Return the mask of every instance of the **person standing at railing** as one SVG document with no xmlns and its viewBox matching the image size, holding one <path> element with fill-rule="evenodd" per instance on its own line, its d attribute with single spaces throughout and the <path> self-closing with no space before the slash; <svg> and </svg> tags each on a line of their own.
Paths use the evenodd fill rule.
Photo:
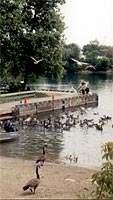
<svg viewBox="0 0 113 200">
<path fill-rule="evenodd" d="M 89 82 L 85 82 L 83 80 L 77 90 L 78 92 L 82 92 L 83 95 L 86 94 L 90 93 L 89 92 L 89 87 L 88 86 Z"/>
</svg>

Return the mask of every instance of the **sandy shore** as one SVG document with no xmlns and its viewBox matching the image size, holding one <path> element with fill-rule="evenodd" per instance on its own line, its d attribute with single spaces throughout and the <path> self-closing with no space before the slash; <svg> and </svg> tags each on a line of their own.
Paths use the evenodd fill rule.
<svg viewBox="0 0 113 200">
<path fill-rule="evenodd" d="M 12 199 L 18 198 L 21 199 L 36 199 L 43 198 L 41 199 L 47 198 L 51 199 L 53 198 L 58 199 L 62 198 L 66 199 L 72 198 L 76 199 L 81 198 L 79 197 L 86 198 L 91 197 L 90 194 L 93 189 L 93 187 L 91 183 L 91 175 L 93 174 L 94 170 L 92 170 L 84 168 L 80 168 L 76 166 L 72 166 L 64 164 L 56 164 L 46 163 L 39 169 L 39 173 L 41 178 L 39 187 L 36 190 L 36 194 L 34 195 L 29 191 L 31 190 L 23 191 L 22 187 L 31 179 L 36 177 L 35 173 L 35 169 L 36 165 L 35 161 L 28 161 L 10 158 L 1 157 L 0 160 L 0 195 L 1 199 L 7 199 L 5 198 Z M 80 197 L 77 196 L 80 195 Z"/>
</svg>

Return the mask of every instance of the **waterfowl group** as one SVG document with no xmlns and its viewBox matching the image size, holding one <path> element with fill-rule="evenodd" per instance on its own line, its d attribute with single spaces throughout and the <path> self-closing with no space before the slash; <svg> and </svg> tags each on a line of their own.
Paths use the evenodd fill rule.
<svg viewBox="0 0 113 200">
<path fill-rule="evenodd" d="M 35 126 L 39 132 L 45 132 L 49 131 L 53 132 L 57 132 L 61 133 L 65 131 L 70 131 L 73 126 L 75 129 L 78 124 L 81 128 L 87 127 L 85 128 L 91 128 L 95 127 L 97 131 L 98 130 L 103 130 L 105 124 L 107 124 L 108 120 L 111 120 L 112 118 L 113 117 L 106 115 L 102 115 L 104 116 L 99 117 L 99 112 L 94 112 L 93 115 L 97 115 L 98 117 L 98 122 L 97 119 L 83 119 L 85 115 L 86 116 L 88 111 L 89 110 L 85 108 L 81 106 L 78 110 L 77 115 L 75 115 L 73 111 L 69 111 L 65 112 L 60 115 L 53 115 L 55 116 L 50 115 L 45 119 L 43 120 L 39 118 L 35 115 L 23 120 L 23 123 L 21 120 L 21 124 L 24 130 L 30 127 L 34 127 Z M 83 116 L 80 116 L 81 115 Z"/>
<path fill-rule="evenodd" d="M 65 160 L 69 160 L 71 165 L 72 162 L 73 164 L 74 162 L 74 164 L 78 162 L 78 157 L 74 156 L 70 154 L 69 157 L 67 154 L 65 158 L 67 159 Z"/>
<path fill-rule="evenodd" d="M 38 156 L 37 161 L 36 159 L 36 163 L 38 163 L 36 167 L 36 178 L 32 179 L 31 179 L 23 186 L 23 190 L 25 191 L 29 189 L 31 189 L 29 190 L 33 193 L 31 194 L 35 194 L 35 191 L 38 186 L 39 186 L 40 182 L 40 176 L 38 170 L 41 166 L 43 166 L 45 159 L 45 149 L 47 146 L 47 144 L 44 144 L 43 147 L 43 154 Z"/>
<path fill-rule="evenodd" d="M 54 119 L 52 119 L 52 116 L 49 116 L 46 121 L 45 119 L 44 121 L 37 119 L 37 117 L 36 116 L 27 118 L 29 119 L 24 120 L 24 121 L 23 125 L 25 122 L 27 126 L 31 125 L 31 126 L 35 124 L 37 127 L 41 127 L 43 131 L 44 130 L 50 128 L 56 130 L 65 130 L 70 131 L 71 127 L 76 127 L 77 123 L 81 128 L 87 127 L 85 128 L 90 128 L 95 127 L 97 131 L 98 130 L 102 131 L 104 126 L 108 120 L 111 120 L 111 117 L 107 115 L 104 115 L 98 119 L 98 122 L 95 122 L 94 119 L 84 119 L 83 120 L 83 115 L 81 120 L 80 118 L 80 115 L 74 116 L 73 112 L 69 113 L 68 111 L 61 116 L 54 116 Z M 32 193 L 33 194 L 35 194 L 35 191 L 38 186 L 39 186 L 40 182 L 40 176 L 38 172 L 38 170 L 40 167 L 40 166 L 44 165 L 46 158 L 45 153 L 46 155 L 46 150 L 47 144 L 44 144 L 42 148 L 43 151 L 42 154 L 37 157 L 36 162 L 37 163 L 41 163 L 36 166 L 36 178 L 30 180 L 23 186 L 23 190 L 25 191 L 29 189 Z M 66 156 L 66 160 L 69 160 L 71 164 L 72 163 L 77 163 L 79 158 L 71 155 L 68 156 L 70 157 Z M 80 109 L 80 114 L 82 114 L 86 113 L 85 108 L 84 110 L 82 106 Z M 93 114 L 96 115 L 98 115 L 98 113 Z M 1 125 L 2 127 L 2 123 L 0 123 Z M 112 126 L 113 128 L 113 123 Z"/>
</svg>

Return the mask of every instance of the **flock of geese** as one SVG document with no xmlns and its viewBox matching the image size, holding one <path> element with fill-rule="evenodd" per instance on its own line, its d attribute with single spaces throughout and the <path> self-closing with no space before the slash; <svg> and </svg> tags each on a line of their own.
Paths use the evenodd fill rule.
<svg viewBox="0 0 113 200">
<path fill-rule="evenodd" d="M 44 131 L 50 129 L 48 130 L 53 130 L 56 132 L 57 130 L 61 132 L 62 132 L 65 130 L 70 131 L 71 127 L 76 127 L 77 124 L 81 127 L 91 128 L 94 127 L 98 130 L 101 131 L 103 130 L 103 126 L 107 123 L 107 121 L 112 119 L 112 117 L 107 115 L 104 115 L 100 117 L 99 116 L 98 123 L 93 120 L 95 119 L 89 119 L 83 118 L 81 120 L 80 116 L 87 112 L 85 108 L 84 107 L 80 107 L 79 109 L 80 113 L 75 116 L 73 112 L 66 112 L 61 115 L 54 116 L 54 118 L 50 114 L 47 119 L 43 120 L 39 120 L 36 115 L 31 116 L 24 120 L 21 120 L 21 124 L 24 128 L 29 126 L 31 127 L 35 126 L 39 128 Z M 46 147 L 47 149 L 47 144 L 44 144 L 42 149 L 43 149 L 42 155 L 39 155 L 36 160 L 37 165 L 36 168 L 36 178 L 30 180 L 23 186 L 23 190 L 25 191 L 29 189 L 33 195 L 34 193 L 35 195 L 35 191 L 38 186 L 39 186 L 40 182 L 40 176 L 38 171 L 41 166 L 43 166 L 46 159 L 45 152 Z M 69 159 L 71 164 L 73 160 L 73 162 L 76 163 L 78 162 L 78 157 L 73 156 L 75 157 L 73 158 L 71 154 L 68 158 L 68 156 L 66 156 L 66 159 Z M 99 115 L 99 113 L 95 111 L 94 115 Z M 112 123 L 112 127 L 113 129 L 113 125 Z M 20 124 L 20 121 L 19 122 Z"/>
<path fill-rule="evenodd" d="M 103 125 L 107 122 L 105 121 L 111 120 L 111 117 L 107 115 L 103 115 L 103 116 L 99 118 L 98 123 L 96 123 L 95 124 L 94 119 L 85 119 L 81 120 L 78 114 L 76 117 L 72 114 L 74 113 L 68 114 L 70 113 L 66 112 L 65 115 L 60 116 L 56 116 L 54 120 L 52 120 L 52 116 L 49 116 L 47 120 L 41 121 L 37 120 L 36 116 L 34 117 L 30 117 L 23 121 L 23 125 L 27 125 L 28 126 L 32 124 L 32 125 L 36 125 L 38 124 L 42 125 L 44 129 L 47 129 L 54 126 L 55 130 L 56 128 L 58 129 L 62 127 L 62 130 L 71 130 L 69 129 L 73 126 L 75 127 L 77 123 L 78 123 L 80 127 L 84 127 L 85 126 L 88 128 L 92 127 L 96 127 L 97 130 L 103 130 Z M 25 191 L 29 189 L 33 193 L 31 194 L 35 194 L 35 191 L 38 186 L 39 186 L 40 182 L 40 176 L 38 170 L 41 166 L 43 166 L 46 159 L 45 152 L 45 150 L 47 146 L 47 144 L 44 144 L 42 150 L 43 148 L 43 152 L 42 155 L 39 155 L 36 160 L 36 163 L 38 163 L 36 167 L 36 178 L 30 180 L 23 186 L 23 190 Z M 73 155 L 67 156 L 66 154 L 66 160 L 70 160 L 70 165 L 72 162 L 77 163 L 78 161 L 78 157 L 72 156 Z M 81 115 L 83 115 L 85 111 L 86 110 L 82 107 L 81 106 L 80 111 Z M 98 115 L 100 113 L 96 112 L 95 111 L 94 115 Z M 64 127 L 66 128 L 68 129 L 64 129 Z M 113 125 L 112 126 L 113 128 Z"/>
<path fill-rule="evenodd" d="M 49 129 L 50 130 L 54 129 L 55 131 L 58 130 L 70 130 L 71 127 L 76 127 L 76 126 L 78 123 L 80 127 L 84 127 L 89 128 L 94 127 L 98 130 L 102 131 L 103 129 L 103 125 L 106 124 L 106 121 L 111 120 L 111 117 L 107 115 L 104 115 L 98 119 L 98 123 L 96 123 L 95 124 L 94 119 L 85 119 L 81 120 L 79 115 L 76 116 L 75 117 L 73 113 L 64 112 L 66 113 L 61 116 L 55 116 L 54 121 L 51 115 L 45 120 L 38 120 L 36 117 L 36 116 L 29 117 L 22 122 L 22 125 L 26 127 L 27 126 L 36 126 L 41 127 L 44 131 Z M 36 167 L 36 178 L 30 180 L 23 186 L 23 190 L 25 191 L 29 188 L 33 195 L 34 193 L 35 195 L 35 191 L 38 186 L 39 186 L 40 182 L 40 176 L 38 170 L 41 166 L 43 166 L 46 159 L 45 154 L 45 149 L 47 146 L 47 144 L 46 143 L 43 147 L 43 151 L 42 155 L 39 155 L 36 160 L 36 164 L 37 162 L 38 164 Z M 66 160 L 69 160 L 71 165 L 72 162 L 77 163 L 79 158 L 71 155 L 67 156 L 66 154 Z M 85 108 L 81 107 L 80 108 L 80 114 L 82 115 L 86 112 Z M 99 113 L 97 112 L 92 113 L 95 115 L 99 115 Z M 113 125 L 112 126 L 113 128 Z"/>
<path fill-rule="evenodd" d="M 37 125 L 43 129 L 44 131 L 50 129 L 48 130 L 52 130 L 54 128 L 55 132 L 57 130 L 70 130 L 71 127 L 76 127 L 77 123 L 81 127 L 91 128 L 94 127 L 98 130 L 101 131 L 103 130 L 103 126 L 109 119 L 110 121 L 112 117 L 108 116 L 109 115 L 104 115 L 98 119 L 98 123 L 96 123 L 95 124 L 94 119 L 85 119 L 81 120 L 79 115 L 78 115 L 75 117 L 73 113 L 71 113 L 65 112 L 65 114 L 61 116 L 56 116 L 53 121 L 52 115 L 51 117 L 50 115 L 46 120 L 42 121 L 37 120 L 36 116 L 27 118 L 27 119 L 23 121 L 23 125 L 26 126 L 37 126 Z M 40 182 L 40 177 L 38 172 L 38 168 L 41 166 L 39 164 L 36 168 L 36 174 L 37 178 L 33 179 L 30 180 L 23 188 L 24 191 L 28 189 L 29 188 L 32 193 L 35 194 L 35 190 L 38 186 Z M 36 163 L 40 163 L 42 166 L 44 163 L 46 158 L 45 155 L 45 149 L 47 146 L 48 145 L 44 145 L 43 148 L 43 153 L 42 155 L 37 157 Z M 65 159 L 70 161 L 70 165 L 73 161 L 73 163 L 77 163 L 78 161 L 78 157 L 70 155 L 68 156 L 66 155 Z M 85 108 L 81 107 L 80 110 L 80 114 L 82 115 L 86 112 Z M 95 115 L 99 115 L 99 113 L 97 112 L 92 113 Z M 34 191 L 32 189 L 33 187 Z M 113 125 L 112 126 L 113 128 Z"/>
<path fill-rule="evenodd" d="M 36 163 L 38 163 L 36 167 L 36 178 L 32 179 L 31 179 L 23 186 L 23 190 L 25 191 L 29 189 L 30 189 L 31 193 L 34 194 L 35 194 L 35 191 L 38 186 L 39 186 L 40 182 L 40 176 L 38 170 L 42 165 L 43 167 L 46 158 L 45 155 L 45 149 L 47 146 L 47 144 L 44 144 L 43 148 L 43 152 L 41 156 L 40 154 L 37 158 Z"/>
<path fill-rule="evenodd" d="M 50 115 L 46 118 L 48 119 L 42 119 L 44 120 L 39 119 L 36 115 L 31 116 L 23 120 L 24 119 L 20 119 L 20 120 L 18 123 L 25 129 L 28 127 L 36 127 L 39 131 L 46 132 L 46 131 L 57 132 L 70 131 L 72 127 L 77 128 L 75 127 L 79 125 L 82 128 L 96 128 L 96 130 L 103 131 L 103 129 L 104 125 L 109 121 L 107 120 L 111 120 L 112 118 L 111 116 L 105 115 L 102 116 L 97 119 L 91 118 L 91 119 L 83 117 L 81 119 L 81 115 L 83 116 L 86 112 L 87 114 L 87 109 L 83 108 L 85 107 L 81 107 L 79 108 L 79 112 L 76 116 L 73 111 L 66 112 L 61 115 L 53 115 L 55 116 Z M 99 115 L 99 113 L 98 112 L 94 112 L 93 115 Z M 113 123 L 112 126 L 113 128 Z"/>
<path fill-rule="evenodd" d="M 72 161 L 74 164 L 78 162 L 78 157 L 77 157 L 73 155 L 68 155 L 70 156 L 66 155 L 65 159 L 66 157 L 66 160 L 69 160 L 71 165 Z"/>
</svg>

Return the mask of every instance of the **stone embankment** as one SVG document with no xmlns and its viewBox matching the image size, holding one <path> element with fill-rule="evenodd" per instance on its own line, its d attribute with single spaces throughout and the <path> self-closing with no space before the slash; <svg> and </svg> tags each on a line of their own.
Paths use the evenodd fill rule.
<svg viewBox="0 0 113 200">
<path fill-rule="evenodd" d="M 48 97 L 40 98 L 35 98 L 26 99 L 26 102 L 24 98 L 23 102 L 17 101 L 8 103 L 0 104 L 0 119 L 3 119 L 16 117 L 20 117 L 28 115 L 42 113 L 50 111 L 60 110 L 64 110 L 67 108 L 90 105 L 93 104 L 98 104 L 98 95 L 94 93 L 91 93 L 86 95 L 82 95 L 77 93 L 65 92 L 54 92 L 46 91 L 44 92 L 48 94 Z M 6 110 L 3 110 L 3 106 L 4 108 Z"/>
</svg>

